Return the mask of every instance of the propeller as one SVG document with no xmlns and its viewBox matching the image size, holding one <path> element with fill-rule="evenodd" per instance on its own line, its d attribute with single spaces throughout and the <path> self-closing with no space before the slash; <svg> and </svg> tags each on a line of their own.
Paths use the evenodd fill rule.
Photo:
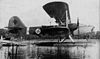
<svg viewBox="0 0 100 59">
<path fill-rule="evenodd" d="M 79 18 L 77 18 L 77 29 L 79 26 Z"/>
<path fill-rule="evenodd" d="M 77 23 L 78 35 L 79 35 L 79 18 L 77 18 Z M 69 37 L 69 39 L 74 43 L 75 42 L 72 37 L 70 32 Z M 78 37 L 79 40 L 79 36 Z"/>
<path fill-rule="evenodd" d="M 78 35 L 78 40 L 79 38 L 79 33 L 80 35 L 79 26 L 79 18 L 77 18 L 77 23 Z"/>
</svg>

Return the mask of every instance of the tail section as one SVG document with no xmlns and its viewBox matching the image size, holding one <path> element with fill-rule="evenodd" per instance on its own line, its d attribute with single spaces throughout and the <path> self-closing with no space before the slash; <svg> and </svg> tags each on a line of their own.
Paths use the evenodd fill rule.
<svg viewBox="0 0 100 59">
<path fill-rule="evenodd" d="M 14 16 L 10 18 L 9 22 L 8 27 L 18 27 L 22 28 L 26 27 L 22 22 L 17 16 Z"/>
<path fill-rule="evenodd" d="M 20 17 L 14 16 L 10 18 L 8 25 L 8 27 L 7 27 L 10 33 L 17 34 L 20 36 L 24 36 L 26 33 L 26 29 L 27 31 L 26 27 L 19 18 Z"/>
</svg>

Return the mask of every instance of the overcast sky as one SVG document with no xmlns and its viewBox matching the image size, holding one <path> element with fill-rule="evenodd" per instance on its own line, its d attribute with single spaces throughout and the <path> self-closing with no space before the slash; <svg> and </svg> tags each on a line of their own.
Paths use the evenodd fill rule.
<svg viewBox="0 0 100 59">
<path fill-rule="evenodd" d="M 52 21 L 53 25 L 55 20 L 50 18 L 48 14 L 43 10 L 42 6 L 49 2 L 56 1 L 61 1 L 59 0 L 0 0 L 0 27 L 4 27 L 8 25 L 8 23 L 9 19 L 13 16 L 17 16 L 24 22 L 22 23 L 26 23 L 24 24 L 29 27 L 29 26 L 33 26 L 42 25 L 51 24 L 48 22 Z M 96 27 L 95 28 L 97 31 L 99 28 L 99 0 L 60 0 L 63 1 L 69 4 L 70 13 L 71 17 L 71 21 L 74 22 L 76 22 L 77 18 L 78 16 L 80 20 L 80 23 L 88 25 L 92 25 Z"/>
</svg>

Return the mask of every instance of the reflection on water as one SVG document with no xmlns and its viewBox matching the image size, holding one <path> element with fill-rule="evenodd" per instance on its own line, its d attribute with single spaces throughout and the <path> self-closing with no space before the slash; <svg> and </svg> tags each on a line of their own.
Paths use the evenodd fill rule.
<svg viewBox="0 0 100 59">
<path fill-rule="evenodd" d="M 46 47 L 33 45 L 29 45 L 22 47 L 19 46 L 17 52 L 17 56 L 15 52 L 13 55 L 12 55 L 10 51 L 9 50 L 10 53 L 8 57 L 7 57 L 6 58 L 13 59 L 99 59 L 99 40 L 90 40 L 94 43 L 84 43 L 83 45 L 79 44 L 77 44 L 81 46 L 73 46 L 75 45 L 70 46 L 64 45 L 65 46 L 53 47 L 55 46 L 51 47 Z M 4 59 L 5 57 L 5 55 L 3 58 L 3 54 L 4 56 L 5 54 L 4 52 L 4 54 L 2 53 L 2 56 L 1 55 L 0 56 Z M 6 51 L 8 50 L 6 46 L 5 49 L 6 47 Z M 3 47 L 2 50 L 5 50 Z M 12 56 L 15 56 L 15 57 L 12 58 Z M 7 56 L 7 54 L 6 52 L 6 56 Z M 3 51 L 0 52 L 1 53 Z"/>
</svg>

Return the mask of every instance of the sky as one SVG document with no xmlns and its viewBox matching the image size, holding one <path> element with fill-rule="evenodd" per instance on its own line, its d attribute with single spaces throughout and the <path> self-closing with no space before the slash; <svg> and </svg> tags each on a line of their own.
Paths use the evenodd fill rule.
<svg viewBox="0 0 100 59">
<path fill-rule="evenodd" d="M 10 18 L 13 16 L 18 16 L 23 22 L 27 27 L 34 26 L 46 25 L 50 25 L 50 22 L 52 22 L 52 24 L 55 24 L 54 20 L 55 22 L 55 20 L 50 18 L 48 14 L 43 10 L 42 6 L 46 4 L 47 3 L 55 1 L 62 1 L 68 3 L 69 5 L 70 14 L 71 18 L 71 22 L 75 23 L 77 22 L 77 18 L 79 18 L 81 24 L 91 25 L 95 26 L 95 30 L 99 30 L 99 26 L 100 28 L 99 24 L 100 20 L 99 22 L 99 0 L 0 0 L 0 27 L 2 27 L 2 28 L 7 26 Z"/>
</svg>

